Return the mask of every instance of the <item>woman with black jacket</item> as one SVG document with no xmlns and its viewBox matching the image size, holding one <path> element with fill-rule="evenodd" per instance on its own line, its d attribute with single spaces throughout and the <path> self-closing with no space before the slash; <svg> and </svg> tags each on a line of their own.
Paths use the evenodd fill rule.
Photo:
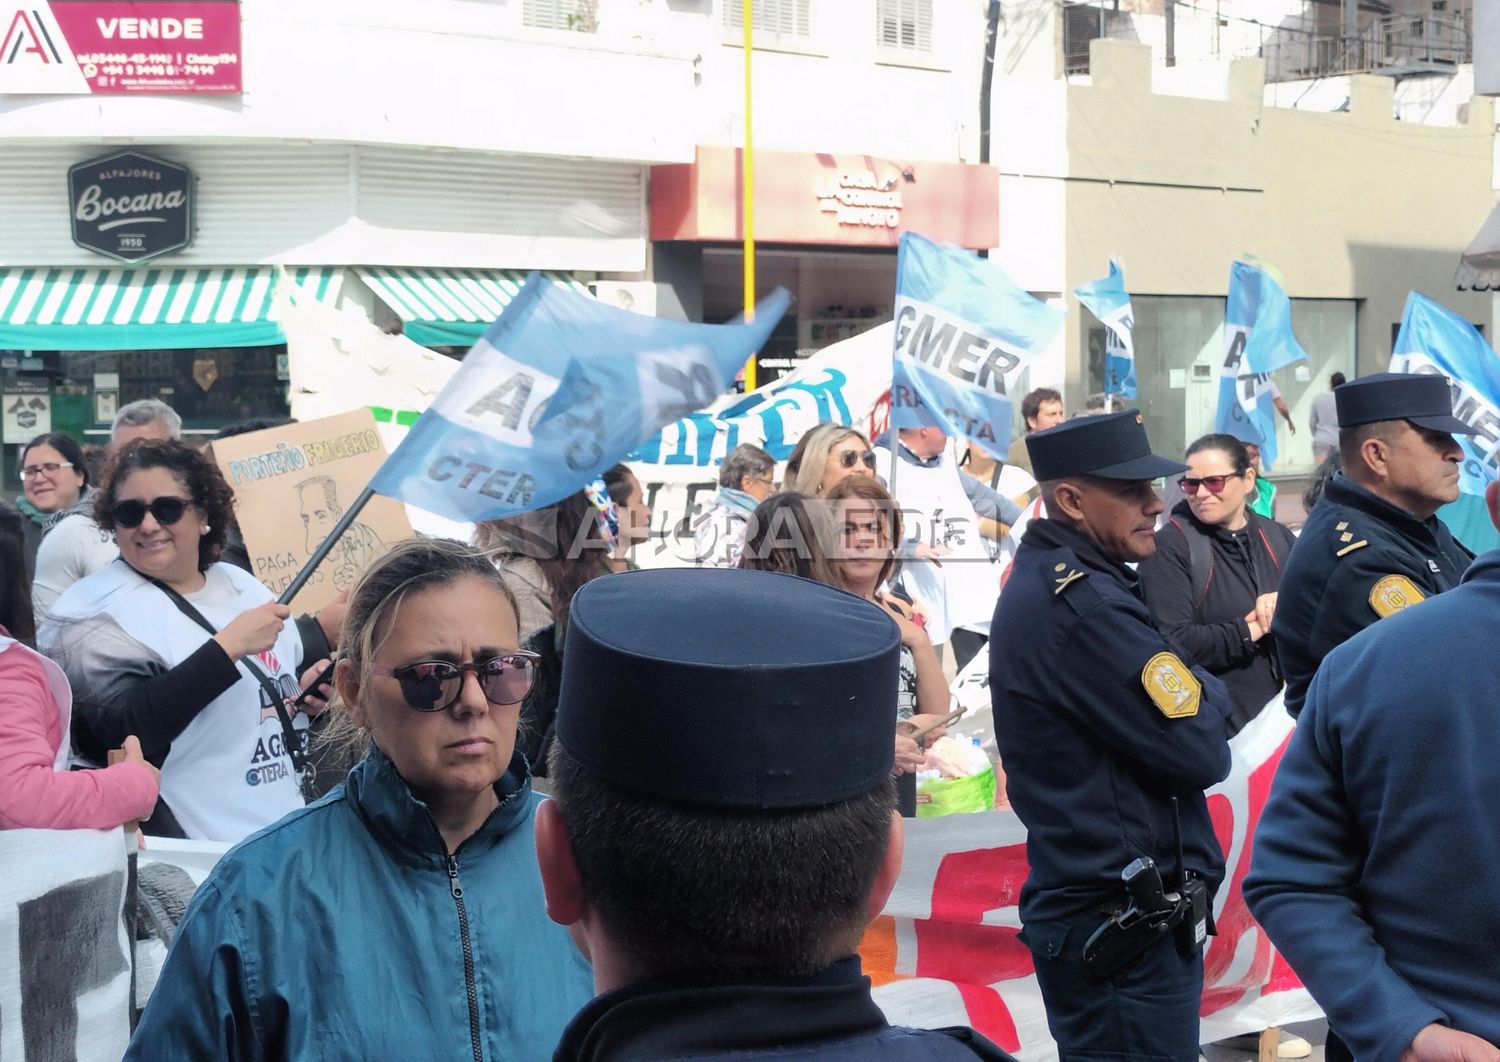
<svg viewBox="0 0 1500 1062">
<path fill-rule="evenodd" d="M 1224 681 L 1235 700 L 1229 733 L 1238 733 L 1282 687 L 1283 681 L 1269 632 L 1282 568 L 1295 540 L 1289 529 L 1250 510 L 1247 502 L 1256 496 L 1255 472 L 1244 444 L 1230 435 L 1211 434 L 1198 439 L 1187 451 L 1188 472 L 1177 481 L 1185 496 L 1156 534 L 1157 552 L 1138 566 L 1147 604 L 1161 629 L 1199 664 Z"/>
</svg>

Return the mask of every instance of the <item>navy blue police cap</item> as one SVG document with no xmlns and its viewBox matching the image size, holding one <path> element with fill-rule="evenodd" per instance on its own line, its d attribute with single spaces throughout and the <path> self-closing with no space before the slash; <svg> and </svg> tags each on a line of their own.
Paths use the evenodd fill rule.
<svg viewBox="0 0 1500 1062">
<path fill-rule="evenodd" d="M 884 610 L 851 593 L 793 576 L 735 569 L 667 569 L 623 573 L 591 581 L 576 593 L 570 608 L 555 738 L 576 760 L 606 781 L 637 793 L 690 805 L 730 809 L 780 809 L 828 805 L 869 792 L 882 784 L 892 771 L 899 676 L 900 630 Z"/>
<path fill-rule="evenodd" d="M 1078 418 L 1027 436 L 1025 440 L 1036 481 L 1045 482 L 1082 474 L 1116 480 L 1151 480 L 1187 471 L 1187 465 L 1153 454 L 1139 410 L 1128 410 L 1123 412 Z"/>
<path fill-rule="evenodd" d="M 1449 380 L 1441 374 L 1380 373 L 1358 378 L 1334 389 L 1338 425 L 1342 428 L 1385 421 L 1406 420 L 1420 427 L 1441 432 L 1469 435 L 1479 434 L 1477 430 L 1454 417 Z"/>
</svg>

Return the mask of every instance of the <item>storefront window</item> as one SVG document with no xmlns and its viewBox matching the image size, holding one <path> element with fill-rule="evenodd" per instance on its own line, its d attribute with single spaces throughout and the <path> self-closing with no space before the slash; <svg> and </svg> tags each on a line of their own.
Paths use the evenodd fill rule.
<svg viewBox="0 0 1500 1062">
<path fill-rule="evenodd" d="M 1222 329 L 1225 303 L 1224 298 L 1134 296 L 1132 300 L 1139 395 L 1136 403 L 1142 411 L 1154 447 L 1164 453 L 1180 455 L 1193 440 L 1213 430 L 1217 411 L 1220 372 L 1224 350 Z M 1354 378 L 1357 302 L 1349 300 L 1292 299 L 1293 332 L 1308 354 L 1308 360 L 1277 372 L 1274 379 L 1290 409 L 1297 431 L 1294 436 L 1278 416 L 1278 459 L 1272 473 L 1276 477 L 1310 474 L 1314 466 L 1308 422 L 1313 396 L 1328 387 L 1328 377 L 1336 370 Z M 1088 334 L 1088 390 L 1094 392 L 1103 390 L 1103 330 L 1096 325 Z"/>
<path fill-rule="evenodd" d="M 285 346 L 165 350 L 99 351 L 0 351 L 0 391 L 7 395 L 22 393 L 44 395 L 49 407 L 51 430 L 66 433 L 87 447 L 107 445 L 112 420 L 120 405 L 143 398 L 157 398 L 171 406 L 183 419 L 185 436 L 191 441 L 207 439 L 224 426 L 253 417 L 289 415 Z M 3 490 L 12 495 L 20 491 L 17 441 L 7 437 L 4 448 Z"/>
</svg>

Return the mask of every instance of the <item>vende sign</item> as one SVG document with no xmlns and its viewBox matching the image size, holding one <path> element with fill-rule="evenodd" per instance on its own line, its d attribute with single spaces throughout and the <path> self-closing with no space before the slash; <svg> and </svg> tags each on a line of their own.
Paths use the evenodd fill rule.
<svg viewBox="0 0 1500 1062">
<path fill-rule="evenodd" d="M 240 5 L 238 0 L 0 0 L 0 94 L 238 93 L 242 91 Z"/>
</svg>

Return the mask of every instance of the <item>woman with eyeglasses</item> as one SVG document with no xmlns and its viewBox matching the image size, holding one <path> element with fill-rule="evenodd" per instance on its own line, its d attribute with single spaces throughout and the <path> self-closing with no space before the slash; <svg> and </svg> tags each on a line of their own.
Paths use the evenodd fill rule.
<svg viewBox="0 0 1500 1062">
<path fill-rule="evenodd" d="M 38 646 L 64 669 L 74 692 L 73 741 L 81 758 L 98 765 L 131 734 L 138 736 L 147 761 L 161 769 L 161 798 L 143 828 L 151 834 L 234 842 L 303 805 L 298 775 L 307 715 L 288 706 L 299 694 L 298 673 L 327 654 L 326 643 L 317 646 L 264 585 L 248 573 L 219 561 L 234 498 L 217 467 L 198 452 L 177 441 L 141 440 L 115 454 L 93 510 L 98 526 L 114 534 L 121 558 L 69 587 L 42 621 Z"/>
<path fill-rule="evenodd" d="M 786 488 L 814 497 L 823 497 L 840 481 L 850 476 L 875 476 L 876 457 L 866 437 L 854 427 L 830 424 L 820 424 L 804 434 L 790 456 L 784 481 Z"/>
<path fill-rule="evenodd" d="M 535 795 L 525 759 L 515 751 L 519 704 L 533 680 L 534 657 L 520 650 L 516 601 L 485 555 L 451 540 L 418 538 L 400 542 L 366 571 L 350 598 L 335 680 L 345 720 L 367 752 L 342 787 L 258 834 L 220 859 L 186 911 L 126 1059 L 341 1060 L 388 1059 L 549 1059 L 568 1019 L 592 996 L 592 972 L 563 929 L 546 917 L 533 840 Z"/>
<path fill-rule="evenodd" d="M 19 465 L 23 494 L 16 505 L 26 518 L 25 560 L 28 571 L 34 571 L 35 557 L 45 530 L 56 515 L 77 505 L 88 485 L 88 474 L 84 454 L 78 443 L 64 433 L 47 433 L 35 437 L 21 448 Z"/>
<path fill-rule="evenodd" d="M 1256 495 L 1256 473 L 1244 443 L 1230 435 L 1210 434 L 1195 441 L 1186 452 L 1187 472 L 1177 481 L 1185 496 L 1156 534 L 1157 552 L 1139 565 L 1139 575 L 1148 605 L 1159 626 L 1202 666 L 1225 681 L 1236 703 L 1229 722 L 1231 735 L 1245 726 L 1282 687 L 1283 681 L 1270 633 L 1281 572 L 1295 540 L 1289 529 L 1252 511 L 1249 503 Z"/>
</svg>

